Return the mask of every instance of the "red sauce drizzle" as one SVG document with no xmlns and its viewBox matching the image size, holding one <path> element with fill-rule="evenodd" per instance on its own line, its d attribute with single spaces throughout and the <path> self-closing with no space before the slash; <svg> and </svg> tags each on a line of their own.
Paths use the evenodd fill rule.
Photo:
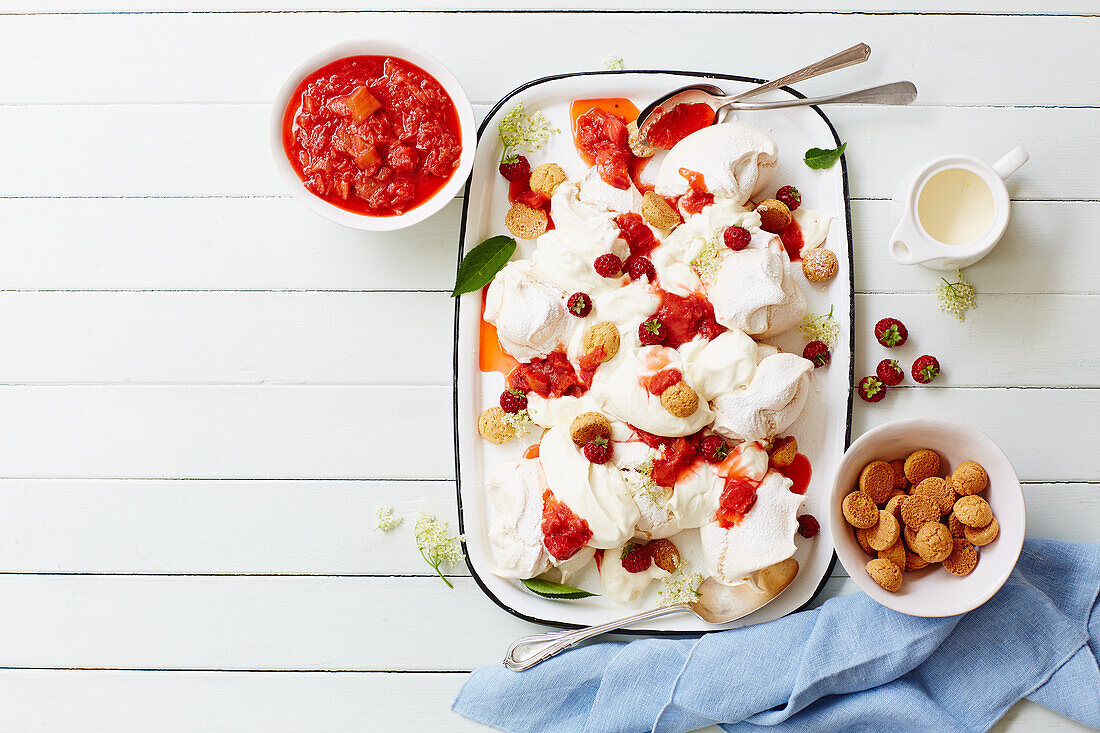
<svg viewBox="0 0 1100 733">
<path fill-rule="evenodd" d="M 804 243 L 802 232 L 800 227 L 797 222 L 792 219 L 790 224 L 780 235 L 782 242 L 791 262 L 801 260 L 801 253 Z"/>
<path fill-rule="evenodd" d="M 508 387 L 527 392 L 533 392 L 543 397 L 582 396 L 588 389 L 591 383 L 591 373 L 585 370 L 578 374 L 563 351 L 554 351 L 546 359 L 535 359 L 527 363 L 521 363 L 512 370 L 507 379 Z"/>
<path fill-rule="evenodd" d="M 699 335 L 705 336 L 709 341 L 727 330 L 715 320 L 713 305 L 704 295 L 697 293 L 681 296 L 661 290 L 661 303 L 654 316 L 661 320 L 665 327 L 666 335 L 663 344 L 675 349 Z"/>
<path fill-rule="evenodd" d="M 742 477 L 729 477 L 726 481 L 719 503 L 715 518 L 720 527 L 727 529 L 739 524 L 756 503 L 758 483 L 750 479 Z"/>
<path fill-rule="evenodd" d="M 707 191 L 704 176 L 699 173 L 682 167 L 678 172 L 688 181 L 689 191 L 678 199 L 679 206 L 689 213 L 694 214 L 701 212 L 704 207 L 713 203 L 714 196 Z"/>
<path fill-rule="evenodd" d="M 619 228 L 621 238 L 627 242 L 631 255 L 640 255 L 647 256 L 658 246 L 659 242 L 641 215 L 633 212 L 620 214 L 615 220 Z"/>
<path fill-rule="evenodd" d="M 524 459 L 531 459 L 538 458 L 540 453 L 540 444 L 533 444 L 526 449 L 523 455 Z"/>
<path fill-rule="evenodd" d="M 566 505 L 556 500 L 551 490 L 547 489 L 543 494 L 543 520 L 541 526 L 544 537 L 544 544 L 551 555 L 559 561 L 570 558 L 591 540 L 592 533 L 586 520 L 579 517 Z"/>
<path fill-rule="evenodd" d="M 652 449 L 665 448 L 655 460 L 651 476 L 659 486 L 674 487 L 681 477 L 690 472 L 701 459 L 697 450 L 703 436 L 702 431 L 692 435 L 683 437 L 665 437 L 652 434 L 635 427 L 630 426 L 643 442 Z"/>
<path fill-rule="evenodd" d="M 811 465 L 808 459 L 805 455 L 798 453 L 794 460 L 789 466 L 775 469 L 780 473 L 794 482 L 789 491 L 796 494 L 804 495 L 808 488 L 812 473 Z"/>
<path fill-rule="evenodd" d="M 670 149 L 681 140 L 693 132 L 713 124 L 715 117 L 714 111 L 707 103 L 689 103 L 677 105 L 660 116 L 647 132 L 647 142 L 650 146 L 665 149 Z"/>
<path fill-rule="evenodd" d="M 405 60 L 387 56 L 364 55 L 343 58 L 322 67 L 304 79 L 293 94 L 283 116 L 283 143 L 288 159 L 308 190 L 331 204 L 353 212 L 376 216 L 395 216 L 413 209 L 435 194 L 452 177 L 461 155 L 460 124 L 454 102 L 436 79 L 421 68 Z"/>
<path fill-rule="evenodd" d="M 482 289 L 481 308 L 481 318 L 479 336 L 479 369 L 483 372 L 497 371 L 506 376 L 516 368 L 519 364 L 518 360 L 505 352 L 500 344 L 496 329 L 494 325 L 485 320 L 484 313 L 488 286 Z"/>
</svg>

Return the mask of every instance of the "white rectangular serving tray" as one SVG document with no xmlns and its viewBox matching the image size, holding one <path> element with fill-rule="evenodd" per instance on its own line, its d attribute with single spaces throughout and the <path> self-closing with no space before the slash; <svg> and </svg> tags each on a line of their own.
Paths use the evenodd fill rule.
<svg viewBox="0 0 1100 733">
<path fill-rule="evenodd" d="M 813 514 L 821 524 L 821 533 L 811 541 L 796 536 L 799 573 L 789 588 L 767 606 L 725 627 L 742 626 L 780 618 L 807 605 L 825 584 L 835 560 L 827 501 L 830 481 L 849 442 L 851 424 L 853 307 L 850 219 L 845 161 L 825 171 L 812 171 L 802 162 L 804 152 L 811 147 L 834 148 L 841 143 L 830 122 L 817 107 L 736 114 L 736 119 L 769 132 L 779 145 L 779 162 L 772 186 L 795 185 L 803 194 L 803 206 L 835 216 L 825 244 L 839 257 L 839 275 L 824 288 L 800 281 L 811 312 L 827 312 L 832 305 L 841 332 L 829 366 L 815 370 L 812 392 L 802 416 L 787 432 L 797 437 L 800 451 L 810 459 L 813 473 L 802 512 Z M 657 582 L 635 604 L 618 604 L 599 597 L 568 601 L 547 600 L 528 592 L 520 582 L 493 575 L 487 536 L 492 509 L 484 491 L 484 480 L 497 462 L 518 458 L 538 433 L 496 447 L 479 438 L 476 423 L 481 410 L 496 404 L 505 382 L 502 373 L 480 371 L 478 355 L 482 297 L 480 291 L 461 296 L 456 302 L 454 398 L 459 515 L 468 565 L 475 580 L 490 599 L 512 614 L 531 622 L 562 627 L 598 624 L 655 606 Z M 497 171 L 501 151 L 496 135 L 498 120 L 519 101 L 530 111 L 543 110 L 559 130 L 542 149 L 529 156 L 532 168 L 544 162 L 558 162 L 572 179 L 587 168 L 575 150 L 570 127 L 570 103 L 577 99 L 629 98 L 640 110 L 664 92 L 695 82 L 716 84 L 732 94 L 760 84 L 763 80 L 725 75 L 668 71 L 624 71 L 568 74 L 535 80 L 506 95 L 487 116 L 478 135 L 481 141 L 464 201 L 459 256 L 490 236 L 507 233 L 503 218 L 509 207 L 507 182 Z M 636 633 L 690 633 L 716 630 L 688 613 L 661 618 L 631 628 Z M 785 350 L 800 354 L 805 340 L 795 329 L 772 342 Z M 599 593 L 599 581 L 594 565 L 573 584 Z M 703 568 L 697 546 L 679 547 L 696 570 Z M 785 89 L 759 96 L 759 100 L 801 97 L 796 91 Z M 520 241 L 515 257 L 529 257 L 535 243 Z"/>
</svg>

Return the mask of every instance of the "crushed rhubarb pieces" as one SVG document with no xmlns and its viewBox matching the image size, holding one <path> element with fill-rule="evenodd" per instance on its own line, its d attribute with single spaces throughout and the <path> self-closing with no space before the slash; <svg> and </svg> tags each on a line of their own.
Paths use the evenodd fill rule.
<svg viewBox="0 0 1100 733">
<path fill-rule="evenodd" d="M 550 554 L 559 561 L 566 560 L 574 555 L 592 539 L 592 532 L 586 520 L 578 516 L 565 504 L 556 500 L 552 491 L 547 488 L 543 494 L 543 518 L 541 526 L 544 544 Z"/>
</svg>

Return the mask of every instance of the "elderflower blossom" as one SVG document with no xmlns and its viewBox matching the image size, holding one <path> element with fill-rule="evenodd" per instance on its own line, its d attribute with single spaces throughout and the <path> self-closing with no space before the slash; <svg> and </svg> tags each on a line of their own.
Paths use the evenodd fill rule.
<svg viewBox="0 0 1100 733">
<path fill-rule="evenodd" d="M 692 259 L 690 263 L 703 282 L 708 285 L 712 284 L 717 277 L 720 267 L 719 255 L 720 249 L 719 240 L 722 235 L 722 232 L 715 232 L 707 241 L 703 248 L 696 257 Z"/>
<path fill-rule="evenodd" d="M 662 506 L 668 501 L 668 495 L 665 489 L 657 484 L 652 475 L 656 454 L 654 450 L 649 457 L 631 471 L 629 470 L 622 472 L 632 495 L 636 501 L 645 501 L 654 506 Z"/>
<path fill-rule="evenodd" d="M 663 579 L 662 584 L 658 591 L 657 607 L 664 607 L 697 601 L 700 596 L 698 589 L 704 579 L 701 573 L 687 573 L 687 566 L 684 562 L 673 574 Z"/>
<path fill-rule="evenodd" d="M 835 345 L 839 336 L 839 326 L 833 314 L 833 309 L 832 306 L 827 314 L 807 314 L 797 328 L 807 340 L 820 340 L 832 349 Z"/>
<path fill-rule="evenodd" d="M 519 437 L 527 435 L 530 431 L 530 426 L 534 423 L 530 416 L 529 409 L 526 408 L 516 413 L 505 413 L 503 419 L 508 425 L 512 426 L 515 436 Z"/>
<path fill-rule="evenodd" d="M 624 66 L 623 58 L 617 57 L 612 54 L 608 54 L 602 62 L 603 66 L 606 70 L 613 71 L 623 70 Z"/>
<path fill-rule="evenodd" d="M 938 304 L 940 309 L 952 315 L 960 321 L 965 320 L 965 314 L 976 306 L 976 291 L 973 285 L 967 281 L 960 270 L 956 270 L 956 282 L 950 282 L 945 278 L 941 278 L 942 284 L 937 285 L 936 292 Z"/>
<path fill-rule="evenodd" d="M 445 562 L 452 568 L 464 558 L 460 543 L 462 536 L 454 536 L 450 534 L 448 523 L 440 521 L 430 514 L 421 513 L 416 523 L 414 531 L 416 544 L 423 558 L 436 572 L 448 587 L 453 587 L 450 581 L 445 577 L 440 569 L 441 564 Z"/>
<path fill-rule="evenodd" d="M 498 125 L 499 136 L 505 147 L 504 156 L 508 155 L 510 150 L 514 148 L 530 154 L 538 149 L 548 140 L 551 135 L 561 131 L 552 126 L 547 116 L 541 111 L 525 114 L 524 103 L 518 102 L 500 121 Z"/>
<path fill-rule="evenodd" d="M 400 525 L 403 521 L 403 517 L 397 516 L 394 513 L 393 507 L 389 505 L 383 505 L 375 508 L 376 528 L 377 531 L 388 532 Z"/>
</svg>

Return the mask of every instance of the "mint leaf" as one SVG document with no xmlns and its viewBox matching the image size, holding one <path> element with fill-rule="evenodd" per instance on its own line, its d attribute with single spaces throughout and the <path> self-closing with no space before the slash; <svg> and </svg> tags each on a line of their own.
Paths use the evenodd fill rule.
<svg viewBox="0 0 1100 733">
<path fill-rule="evenodd" d="M 839 159 L 846 149 L 846 143 L 842 143 L 838 148 L 828 150 L 819 148 L 812 148 L 806 151 L 804 161 L 809 168 L 818 170 L 831 168 Z"/>
<path fill-rule="evenodd" d="M 458 268 L 455 287 L 452 293 L 452 297 L 477 290 L 488 284 L 498 271 L 502 269 L 515 251 L 517 244 L 513 238 L 501 235 L 489 238 L 470 250 L 464 257 Z"/>
<path fill-rule="evenodd" d="M 577 588 L 537 578 L 523 579 L 520 581 L 532 592 L 542 597 L 557 600 L 571 600 L 589 597 L 597 595 Z"/>
</svg>

